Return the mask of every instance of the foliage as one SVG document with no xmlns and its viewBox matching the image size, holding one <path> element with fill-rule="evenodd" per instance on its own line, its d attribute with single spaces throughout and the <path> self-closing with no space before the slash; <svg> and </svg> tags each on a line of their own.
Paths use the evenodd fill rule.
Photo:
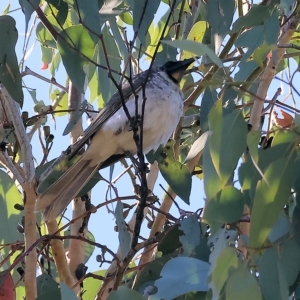
<svg viewBox="0 0 300 300">
<path fill-rule="evenodd" d="M 13 11 L 8 4 L 0 18 L 0 167 L 0 230 L 1 250 L 0 299 L 77 299 L 175 299 L 179 300 L 204 299 L 300 299 L 300 206 L 300 128 L 298 79 L 300 3 L 293 0 L 270 0 L 255 4 L 251 1 L 210 1 L 72 0 L 19 0 L 25 22 L 24 54 L 16 45 L 18 37 Z M 67 146 L 63 146 L 58 136 L 54 137 L 56 122 L 64 126 L 63 133 L 77 138 L 83 114 L 93 120 L 95 113 L 92 103 L 101 110 L 126 78 L 130 83 L 133 74 L 170 60 L 179 60 L 194 57 L 195 61 L 180 84 L 185 97 L 184 115 L 168 144 L 147 154 L 149 164 L 157 162 L 160 173 L 165 181 L 165 195 L 154 195 L 151 177 L 154 168 L 150 167 L 147 186 L 140 167 L 143 163 L 142 152 L 128 167 L 128 161 L 123 161 L 124 170 L 120 171 L 130 178 L 136 195 L 124 195 L 126 187 L 113 180 L 114 166 L 110 167 L 109 179 L 96 173 L 74 202 L 85 207 L 78 215 L 73 207 L 74 222 L 59 218 L 56 230 L 34 211 L 35 192 L 43 192 L 61 176 L 79 157 L 67 162 Z M 104 214 L 112 213 L 116 221 L 119 250 L 109 248 L 94 235 L 99 228 L 87 228 L 93 212 L 101 222 Z M 51 80 L 23 66 L 30 53 L 28 40 L 37 39 L 40 48 L 42 69 L 49 70 Z M 108 192 L 95 200 L 98 204 L 95 208 L 86 193 L 99 182 L 108 184 Z M 85 264 L 99 250 L 98 260 L 106 269 L 86 274 Z M 40 79 L 47 82 L 50 101 L 37 100 Z M 137 243 L 142 223 L 146 218 L 150 228 Z M 23 84 L 32 74 L 34 90 Z M 180 207 L 185 204 L 191 205 L 193 212 L 187 212 Z M 26 98 L 25 89 L 31 94 L 34 105 Z M 172 204 L 179 210 L 170 215 L 169 210 Z M 55 151 L 64 153 L 55 161 Z M 104 223 L 103 236 L 110 234 Z M 117 207 L 112 211 L 109 204 L 115 202 Z M 200 194 L 205 198 L 205 205 L 200 203 Z M 138 207 L 127 201 L 138 200 Z M 80 97 L 75 101 L 74 89 Z M 132 260 L 138 252 L 140 260 Z M 70 116 L 69 121 L 64 117 L 67 112 Z M 35 115 L 28 115 L 33 108 Z"/>
</svg>

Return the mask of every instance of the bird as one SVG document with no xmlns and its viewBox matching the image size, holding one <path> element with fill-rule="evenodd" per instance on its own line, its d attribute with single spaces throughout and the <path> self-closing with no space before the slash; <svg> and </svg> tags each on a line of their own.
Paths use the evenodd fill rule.
<svg viewBox="0 0 300 300">
<path fill-rule="evenodd" d="M 143 126 L 143 153 L 146 154 L 152 150 L 156 150 L 161 145 L 165 145 L 171 136 L 183 114 L 183 104 L 184 96 L 179 84 L 186 70 L 195 61 L 194 57 L 180 61 L 168 61 L 164 65 L 151 68 L 132 77 L 131 82 L 125 81 L 120 90 L 115 93 L 84 132 L 82 138 L 72 146 L 68 159 L 73 158 L 88 142 L 88 147 L 74 164 L 59 178 L 49 187 L 37 197 L 35 209 L 42 212 L 44 220 L 49 222 L 55 220 L 78 194 L 89 180 L 99 169 L 107 166 L 130 154 L 134 155 L 137 151 L 130 122 L 123 108 L 124 102 L 131 118 L 136 117 L 136 101 L 138 108 L 138 115 L 142 115 L 142 104 L 145 98 Z"/>
</svg>

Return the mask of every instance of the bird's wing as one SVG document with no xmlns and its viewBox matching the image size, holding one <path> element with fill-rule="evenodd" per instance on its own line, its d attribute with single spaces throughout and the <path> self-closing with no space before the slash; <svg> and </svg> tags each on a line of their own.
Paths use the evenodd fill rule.
<svg viewBox="0 0 300 300">
<path fill-rule="evenodd" d="M 85 131 L 83 137 L 77 142 L 74 145 L 69 156 L 69 160 L 73 158 L 77 153 L 84 145 L 101 127 L 104 123 L 122 107 L 122 103 L 119 91 L 116 91 L 110 100 L 98 114 L 94 121 L 90 125 Z M 141 89 L 143 82 L 146 78 L 148 70 L 138 74 L 132 78 L 132 86 L 127 81 L 122 87 L 122 92 L 125 103 L 134 93 L 133 90 L 137 93 Z"/>
</svg>

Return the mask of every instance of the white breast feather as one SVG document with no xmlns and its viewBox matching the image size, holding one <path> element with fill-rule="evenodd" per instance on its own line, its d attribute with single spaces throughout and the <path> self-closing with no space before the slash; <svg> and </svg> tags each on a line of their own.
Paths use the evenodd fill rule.
<svg viewBox="0 0 300 300">
<path fill-rule="evenodd" d="M 183 113 L 183 95 L 179 87 L 174 83 L 169 81 L 165 72 L 161 72 L 152 77 L 151 87 L 149 83 L 146 88 L 146 102 L 143 127 L 144 127 L 144 152 L 146 153 L 153 149 L 157 149 L 161 145 L 165 145 L 178 123 Z M 126 131 L 128 127 L 127 118 L 123 109 L 120 109 L 103 125 L 102 130 L 116 132 L 121 128 Z M 135 99 L 133 97 L 126 102 L 126 104 L 128 111 L 131 116 L 135 116 Z M 138 111 L 141 116 L 142 104 L 143 100 L 141 91 L 139 91 Z M 135 150 L 135 145 L 132 136 L 132 132 L 128 131 L 131 137 L 132 142 L 132 146 L 129 140 L 128 149 L 124 150 L 130 151 L 133 146 Z M 122 138 L 117 135 L 115 139 Z M 152 93 L 154 89 L 157 93 Z M 121 135 L 126 133 L 125 131 Z"/>
</svg>

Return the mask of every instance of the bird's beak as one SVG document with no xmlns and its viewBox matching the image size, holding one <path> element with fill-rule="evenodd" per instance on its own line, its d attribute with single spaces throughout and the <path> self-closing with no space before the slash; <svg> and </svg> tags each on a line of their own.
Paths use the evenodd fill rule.
<svg viewBox="0 0 300 300">
<path fill-rule="evenodd" d="M 169 69 L 169 74 L 179 83 L 181 80 L 185 72 L 189 65 L 195 62 L 195 58 L 189 58 L 191 59 L 186 59 L 182 61 L 177 62 L 177 63 L 170 71 Z"/>
</svg>

